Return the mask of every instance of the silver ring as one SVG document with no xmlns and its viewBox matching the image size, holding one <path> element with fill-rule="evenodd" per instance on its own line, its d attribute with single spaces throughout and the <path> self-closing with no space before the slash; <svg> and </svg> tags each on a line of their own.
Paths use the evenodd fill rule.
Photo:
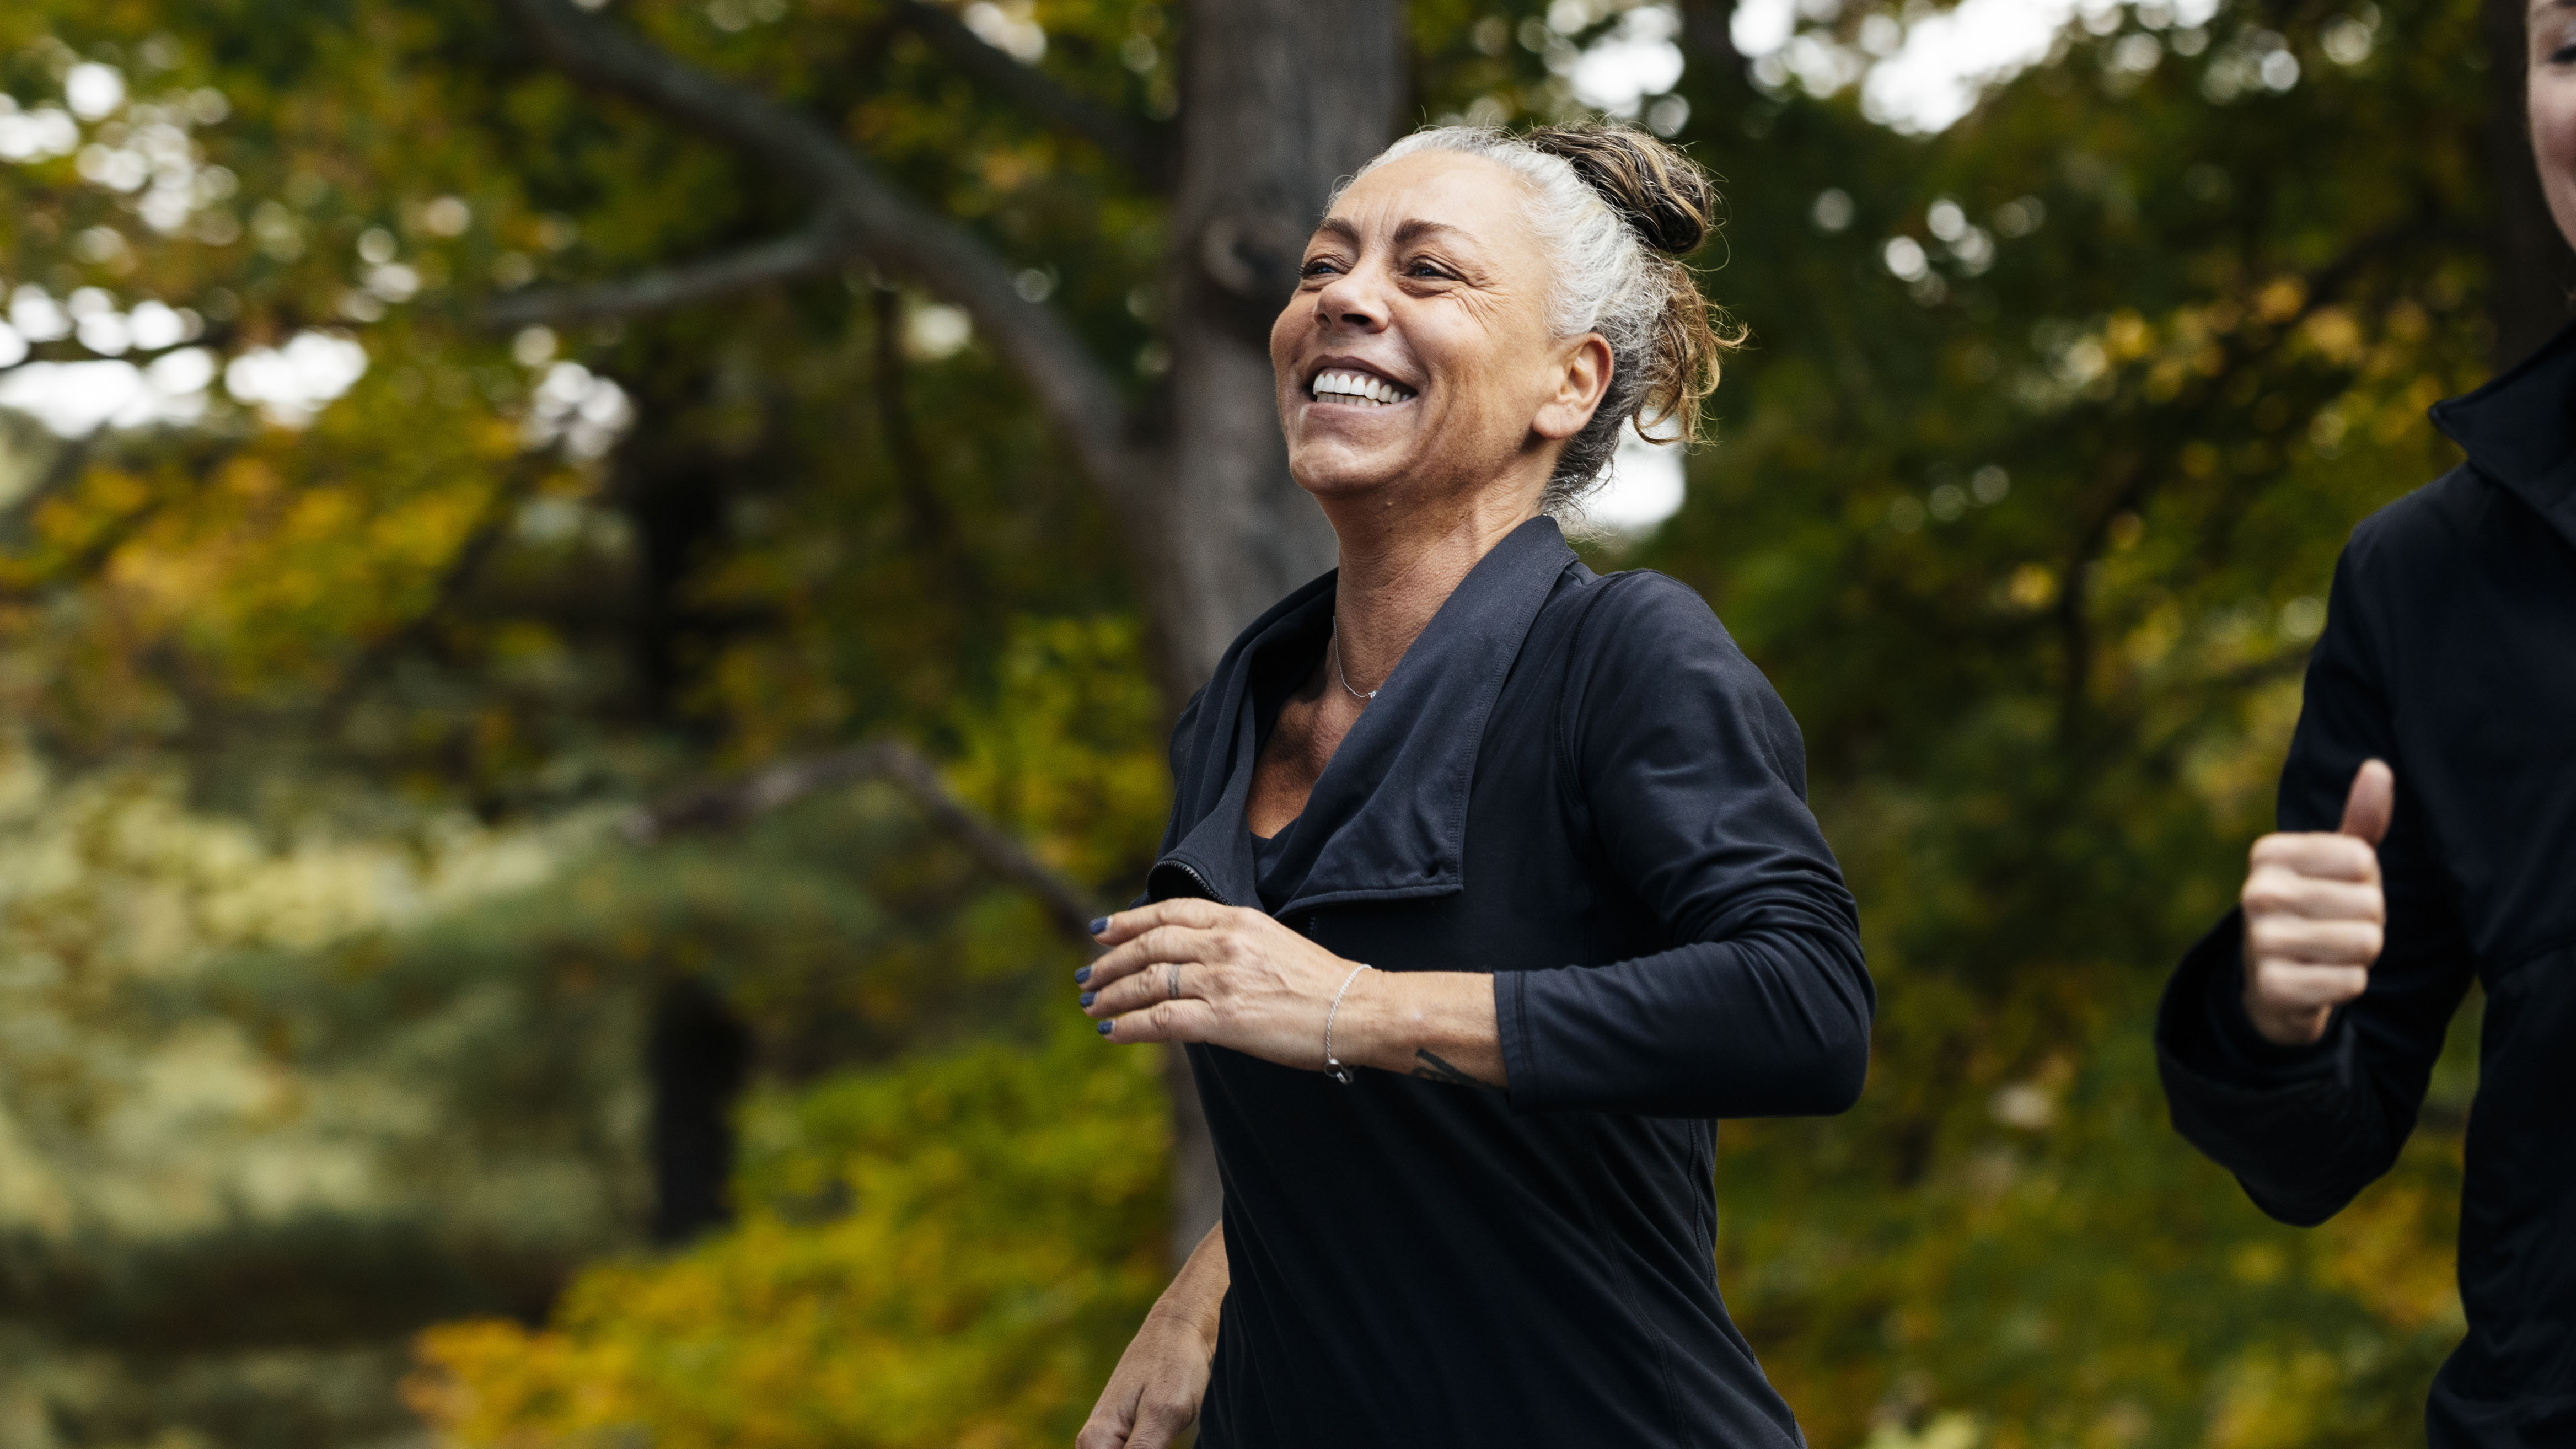
<svg viewBox="0 0 2576 1449">
<path fill-rule="evenodd" d="M 1168 973 L 1167 999 L 1178 1000 L 1181 994 L 1181 963 L 1170 963 Z"/>
</svg>

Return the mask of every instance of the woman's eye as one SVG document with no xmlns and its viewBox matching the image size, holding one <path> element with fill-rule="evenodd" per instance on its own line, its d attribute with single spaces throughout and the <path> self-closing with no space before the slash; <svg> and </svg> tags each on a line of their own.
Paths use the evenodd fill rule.
<svg viewBox="0 0 2576 1449">
<path fill-rule="evenodd" d="M 1305 263 L 1300 275 L 1311 278 L 1327 274 L 1337 270 L 1336 264 L 1328 259 L 1316 259 Z"/>
</svg>

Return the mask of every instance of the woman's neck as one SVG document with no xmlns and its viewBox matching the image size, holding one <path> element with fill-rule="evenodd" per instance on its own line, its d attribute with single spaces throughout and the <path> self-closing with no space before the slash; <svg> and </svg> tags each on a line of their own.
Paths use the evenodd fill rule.
<svg viewBox="0 0 2576 1449">
<path fill-rule="evenodd" d="M 1377 517 L 1332 518 L 1341 547 L 1335 605 L 1340 667 L 1350 686 L 1363 693 L 1378 688 L 1466 575 L 1499 541 L 1538 513 L 1534 497 L 1516 489 L 1496 489 L 1416 510 L 1366 509 Z"/>
</svg>

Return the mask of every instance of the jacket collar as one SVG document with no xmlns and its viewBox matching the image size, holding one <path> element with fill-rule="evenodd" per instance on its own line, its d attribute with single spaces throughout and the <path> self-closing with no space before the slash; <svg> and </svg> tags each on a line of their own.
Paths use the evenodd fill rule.
<svg viewBox="0 0 2576 1449">
<path fill-rule="evenodd" d="M 1338 748 L 1310 794 L 1297 828 L 1329 828 L 1321 843 L 1301 838 L 1295 848 L 1315 851 L 1304 885 L 1279 912 L 1337 902 L 1437 895 L 1461 891 L 1466 808 L 1485 721 L 1537 613 L 1575 555 L 1553 520 L 1541 517 L 1518 526 L 1479 561 L 1437 612 Z M 1256 751 L 1252 682 L 1257 658 L 1271 649 L 1296 648 L 1309 660 L 1330 629 L 1337 570 L 1301 587 L 1254 622 L 1223 656 L 1188 731 L 1185 777 L 1175 783 L 1180 841 L 1158 860 L 1147 886 L 1150 896 L 1207 895 L 1234 905 L 1258 905 L 1257 881 L 1245 816 Z"/>
<path fill-rule="evenodd" d="M 2469 394 L 2436 404 L 2430 414 L 2435 424 L 2467 453 L 2470 465 L 2478 472 L 2522 499 L 2576 545 L 2576 325 L 2571 325 L 2523 362 Z"/>
</svg>

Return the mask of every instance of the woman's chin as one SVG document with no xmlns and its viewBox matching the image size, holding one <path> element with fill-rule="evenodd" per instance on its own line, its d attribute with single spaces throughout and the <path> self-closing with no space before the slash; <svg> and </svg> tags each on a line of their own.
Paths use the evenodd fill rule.
<svg viewBox="0 0 2576 1449">
<path fill-rule="evenodd" d="M 1413 471 L 1413 450 L 1354 446 L 1342 439 L 1313 439 L 1291 442 L 1289 463 L 1291 474 L 1301 486 L 1320 500 L 1330 501 L 1381 492 Z"/>
</svg>

